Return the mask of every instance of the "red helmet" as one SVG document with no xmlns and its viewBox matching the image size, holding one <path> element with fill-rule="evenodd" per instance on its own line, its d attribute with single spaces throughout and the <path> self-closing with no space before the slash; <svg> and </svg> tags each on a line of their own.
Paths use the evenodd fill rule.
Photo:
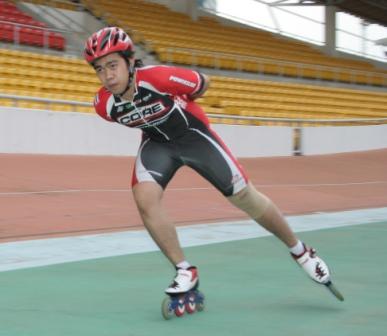
<svg viewBox="0 0 387 336">
<path fill-rule="evenodd" d="M 121 29 L 117 27 L 106 27 L 96 32 L 88 38 L 86 42 L 84 52 L 84 56 L 85 60 L 89 63 L 93 63 L 97 59 L 111 53 L 116 52 L 122 52 L 126 54 L 126 56 L 131 57 L 134 53 L 134 46 L 132 41 L 128 35 Z"/>
</svg>

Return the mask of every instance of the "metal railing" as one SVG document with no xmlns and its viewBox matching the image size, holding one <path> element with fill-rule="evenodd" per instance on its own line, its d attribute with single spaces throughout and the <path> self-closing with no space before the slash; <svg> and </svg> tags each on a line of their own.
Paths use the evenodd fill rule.
<svg viewBox="0 0 387 336">
<path fill-rule="evenodd" d="M 17 23 L 10 21 L 0 20 L 0 24 L 11 25 L 13 29 L 12 31 L 13 35 L 11 41 L 8 41 L 5 29 L 0 29 L 0 42 L 4 42 L 6 41 L 18 45 L 22 44 L 20 40 L 21 28 L 27 28 L 36 31 L 42 31 L 43 36 L 42 47 L 46 49 L 50 49 L 49 41 L 49 37 L 54 33 L 64 35 L 61 37 L 66 37 L 66 34 L 70 34 L 71 32 L 64 30 L 51 28 L 32 25 Z"/>
<path fill-rule="evenodd" d="M 12 107 L 19 107 L 19 102 L 22 101 L 28 101 L 32 102 L 43 103 L 43 107 L 44 105 L 47 110 L 50 110 L 53 104 L 69 105 L 70 106 L 74 109 L 73 112 L 78 112 L 78 111 L 77 107 L 81 106 L 82 107 L 92 107 L 93 105 L 92 103 L 76 101 L 63 100 L 57 99 L 42 98 L 29 96 L 19 96 L 8 94 L 1 94 L 0 92 L 0 99 L 7 99 L 11 100 L 13 104 Z M 1 101 L 0 102 L 0 106 L 2 106 Z"/>
<path fill-rule="evenodd" d="M 32 9 L 27 7 L 28 12 L 32 13 L 47 22 L 49 17 L 59 24 L 59 27 L 68 27 L 72 32 L 76 33 L 80 33 L 84 34 L 88 36 L 95 32 L 91 30 L 88 27 L 74 19 L 63 11 L 59 10 L 66 6 L 72 6 L 75 10 L 82 11 L 84 7 L 83 7 L 81 3 L 76 4 L 70 1 L 64 0 L 46 0 L 41 3 L 35 5 Z M 25 4 L 21 6 L 25 7 Z M 22 1 L 18 1 L 19 3 Z"/>
<path fill-rule="evenodd" d="M 330 119 L 318 119 L 296 118 L 268 117 L 245 116 L 241 116 L 221 114 L 207 113 L 206 115 L 211 118 L 229 119 L 238 120 L 250 121 L 273 122 L 288 123 L 293 125 L 291 126 L 301 126 L 305 123 L 310 124 L 322 124 L 331 125 L 350 124 L 374 124 L 387 123 L 387 118 L 356 118 L 338 119 L 334 118 Z"/>
<path fill-rule="evenodd" d="M 327 78 L 326 74 L 331 74 L 330 79 L 334 82 L 347 82 L 351 84 L 356 84 L 375 85 L 375 82 L 380 83 L 381 86 L 387 86 L 387 73 L 359 70 L 355 69 L 304 63 L 248 56 L 244 56 L 231 53 L 225 53 L 206 51 L 202 51 L 194 49 L 184 48 L 166 47 L 164 48 L 166 55 L 167 61 L 173 63 L 174 58 L 173 54 L 184 53 L 190 55 L 192 65 L 196 66 L 200 65 L 200 57 L 209 57 L 213 60 L 211 66 L 217 69 L 222 69 L 222 61 L 235 61 L 236 70 L 241 71 L 245 69 L 244 62 L 249 62 L 255 65 L 255 72 L 261 74 L 269 73 L 272 75 L 284 76 L 289 74 L 290 69 L 296 70 L 294 77 L 301 78 L 315 79 L 321 81 Z M 343 80 L 341 76 L 349 77 L 349 80 Z M 308 75 L 308 72 L 313 72 L 315 76 Z M 271 68 L 276 66 L 276 72 Z M 270 65 L 271 71 L 266 70 Z M 251 66 L 249 70 L 251 71 Z"/>
<path fill-rule="evenodd" d="M 67 0 L 45 0 L 43 1 L 39 1 L 38 5 L 42 5 L 46 6 L 59 8 L 64 9 L 71 9 L 71 10 L 75 9 L 82 8 L 82 5 L 79 3 L 74 2 Z M 37 4 L 32 1 L 31 2 L 33 4 Z"/>
<path fill-rule="evenodd" d="M 222 114 L 209 113 L 205 114 L 210 118 L 229 120 L 235 120 L 236 124 L 239 121 L 267 122 L 283 124 L 285 123 L 293 127 L 301 127 L 305 124 L 332 125 L 337 126 L 346 124 L 383 124 L 387 123 L 387 118 L 362 118 L 350 119 L 352 118 L 344 119 L 317 119 L 295 118 L 262 117 L 250 116 L 245 116 Z M 72 107 L 74 112 L 78 111 L 77 107 L 92 107 L 94 104 L 87 102 L 74 101 L 55 99 L 42 98 L 27 96 L 19 96 L 7 94 L 0 94 L 0 99 L 8 99 L 13 101 L 13 107 L 19 107 L 19 101 L 28 101 L 42 103 L 45 107 L 46 110 L 50 110 L 53 104 L 57 104 L 68 105 Z M 0 108 L 2 106 L 0 100 Z"/>
</svg>

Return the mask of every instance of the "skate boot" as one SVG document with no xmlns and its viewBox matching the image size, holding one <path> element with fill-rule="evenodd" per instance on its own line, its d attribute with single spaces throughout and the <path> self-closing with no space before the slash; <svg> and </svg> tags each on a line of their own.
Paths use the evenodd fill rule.
<svg viewBox="0 0 387 336">
<path fill-rule="evenodd" d="M 172 295 L 179 294 L 187 292 L 193 288 L 197 285 L 199 280 L 198 276 L 198 272 L 196 267 L 191 267 L 186 270 L 184 269 L 177 269 L 176 277 L 174 279 L 172 283 L 165 291 L 166 294 Z"/>
<path fill-rule="evenodd" d="M 330 291 L 338 300 L 343 301 L 344 299 L 342 295 L 336 288 L 332 283 L 329 269 L 325 262 L 321 258 L 317 256 L 315 249 L 304 245 L 305 251 L 301 255 L 297 255 L 291 254 L 294 259 L 303 269 L 309 276 L 313 280 L 318 283 L 326 286 Z"/>
<path fill-rule="evenodd" d="M 176 277 L 174 279 L 172 283 L 164 292 L 168 295 L 162 302 L 162 315 L 167 320 L 171 319 L 174 315 L 180 317 L 186 313 L 191 314 L 197 311 L 202 311 L 204 308 L 204 296 L 198 289 L 199 283 L 197 267 L 191 267 L 187 270 L 181 269 L 177 269 Z"/>
</svg>

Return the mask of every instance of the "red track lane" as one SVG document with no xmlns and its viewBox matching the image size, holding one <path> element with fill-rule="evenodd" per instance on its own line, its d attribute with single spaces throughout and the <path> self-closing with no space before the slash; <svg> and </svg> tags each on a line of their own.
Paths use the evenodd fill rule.
<svg viewBox="0 0 387 336">
<path fill-rule="evenodd" d="M 143 228 L 129 188 L 134 158 L 116 157 L 34 155 L 0 154 L 0 242 L 46 237 L 85 234 Z M 387 149 L 374 151 L 319 156 L 240 159 L 254 185 L 275 201 L 285 215 L 387 206 Z M 180 225 L 204 222 L 212 222 L 247 218 L 242 212 L 234 208 L 203 178 L 188 168 L 182 168 L 166 190 L 164 202 L 173 221 Z"/>
</svg>

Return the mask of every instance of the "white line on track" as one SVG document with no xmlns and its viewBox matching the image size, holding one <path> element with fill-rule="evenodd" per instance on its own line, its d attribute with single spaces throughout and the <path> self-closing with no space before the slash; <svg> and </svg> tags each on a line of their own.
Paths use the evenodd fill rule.
<svg viewBox="0 0 387 336">
<path fill-rule="evenodd" d="M 59 238 L 41 239 L 28 241 L 10 242 L 0 244 L 0 272 L 42 266 L 108 257 L 147 252 L 159 250 L 145 230 L 139 231 L 126 231 L 122 232 Z M 183 247 L 195 246 L 267 236 L 270 234 L 251 220 L 249 221 L 240 221 L 192 225 L 178 228 L 179 236 Z M 292 228 L 297 232 L 307 231 L 381 222 L 387 222 L 387 208 L 381 208 L 305 215 L 301 216 L 291 216 L 287 217 Z"/>
<path fill-rule="evenodd" d="M 102 193 L 107 192 L 127 192 L 131 191 L 131 187 L 126 189 L 74 189 L 52 190 L 29 191 L 7 192 L 0 192 L 0 197 L 9 196 L 17 196 L 46 194 L 63 193 L 71 193 L 94 192 L 98 192 Z M 296 187 L 336 187 L 345 186 L 366 185 L 383 184 L 387 184 L 387 181 L 366 181 L 362 182 L 335 183 L 321 183 L 299 184 L 254 184 L 258 188 L 273 188 Z M 178 191 L 201 190 L 210 190 L 215 188 L 209 187 L 189 187 L 185 188 L 168 188 L 169 191 Z"/>
</svg>

